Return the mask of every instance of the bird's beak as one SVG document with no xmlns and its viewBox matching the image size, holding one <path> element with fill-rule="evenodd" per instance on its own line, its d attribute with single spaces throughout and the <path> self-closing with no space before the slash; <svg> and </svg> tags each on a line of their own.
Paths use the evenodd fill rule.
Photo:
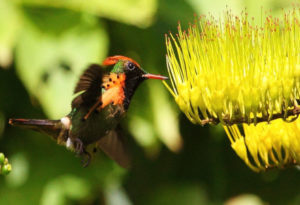
<svg viewBox="0 0 300 205">
<path fill-rule="evenodd" d="M 169 78 L 161 75 L 149 74 L 148 72 L 147 74 L 143 74 L 142 77 L 148 79 L 155 79 L 162 80 L 166 80 Z"/>
</svg>

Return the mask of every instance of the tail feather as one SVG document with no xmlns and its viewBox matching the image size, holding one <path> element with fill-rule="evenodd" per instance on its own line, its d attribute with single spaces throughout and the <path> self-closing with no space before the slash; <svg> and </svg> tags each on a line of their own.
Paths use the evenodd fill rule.
<svg viewBox="0 0 300 205">
<path fill-rule="evenodd" d="M 57 139 L 57 138 L 60 133 L 62 129 L 62 124 L 60 120 L 56 120 L 38 119 L 9 119 L 9 124 L 13 126 L 16 126 L 37 131 L 51 136 L 55 139 Z"/>
</svg>

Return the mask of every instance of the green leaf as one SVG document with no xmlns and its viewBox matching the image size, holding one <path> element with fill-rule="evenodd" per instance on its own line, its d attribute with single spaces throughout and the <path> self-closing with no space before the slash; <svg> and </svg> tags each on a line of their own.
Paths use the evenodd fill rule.
<svg viewBox="0 0 300 205">
<path fill-rule="evenodd" d="M 168 94 L 161 82 L 152 80 L 150 80 L 147 82 L 149 94 L 144 93 L 144 98 L 140 99 L 139 103 L 133 104 L 129 110 L 130 114 L 128 114 L 129 122 L 129 130 L 138 143 L 144 147 L 147 154 L 151 155 L 155 155 L 159 150 L 159 141 L 165 144 L 171 151 L 175 152 L 179 152 L 183 144 L 179 129 L 179 122 L 177 118 L 178 112 L 174 110 L 168 98 Z M 141 92 L 139 89 L 137 95 Z M 148 97 L 150 99 L 145 99 Z M 134 98 L 138 98 L 137 96 Z"/>
<path fill-rule="evenodd" d="M 29 92 L 38 99 L 47 115 L 52 118 L 57 118 L 61 117 L 69 112 L 74 88 L 77 81 L 83 70 L 91 63 L 99 63 L 106 55 L 108 47 L 108 38 L 103 24 L 95 17 L 74 12 L 62 9 L 45 9 L 44 12 L 36 12 L 32 9 L 26 8 L 25 13 L 28 20 L 21 34 L 16 50 L 16 62 L 18 74 Z"/>
<path fill-rule="evenodd" d="M 179 130 L 179 122 L 177 117 L 178 113 L 173 109 L 171 104 L 168 98 L 167 92 L 164 86 L 159 82 L 152 82 L 150 89 L 150 95 L 154 121 L 153 123 L 159 139 L 173 152 L 178 152 L 182 147 L 182 141 Z"/>
<path fill-rule="evenodd" d="M 205 1 L 191 0 L 186 0 L 197 12 L 200 15 L 204 15 L 202 14 L 208 15 L 206 14 L 211 14 L 217 18 L 218 20 L 218 17 L 222 17 L 223 12 L 225 11 L 227 6 L 230 5 L 230 10 L 234 12 L 241 12 L 241 11 L 244 7 L 244 5 L 238 0 L 231 0 L 229 5 L 229 1 L 219 0 Z"/>
<path fill-rule="evenodd" d="M 3 164 L 5 159 L 5 155 L 2 153 L 0 153 L 0 165 L 2 165 Z"/>
<path fill-rule="evenodd" d="M 10 175 L 6 178 L 6 182 L 9 187 L 15 187 L 13 188 L 19 187 L 23 185 L 27 182 L 30 172 L 30 166 L 28 160 L 24 154 L 24 153 L 19 152 L 10 157 L 11 165 L 12 163 L 14 168 L 12 171 Z"/>
<path fill-rule="evenodd" d="M 243 195 L 239 195 L 228 200 L 223 204 L 228 205 L 259 205 L 263 205 L 268 203 L 263 202 L 259 197 L 253 194 L 241 194 Z"/>
<path fill-rule="evenodd" d="M 21 3 L 25 5 L 31 5 L 51 7 L 60 8 L 67 8 L 71 10 L 78 11 L 83 11 L 95 15 L 107 18 L 125 23 L 143 27 L 149 26 L 153 22 L 153 18 L 157 9 L 157 0 L 112 0 L 108 1 L 102 0 L 90 0 L 88 1 L 76 0 L 20 0 L 14 0 L 17 2 Z"/>
<path fill-rule="evenodd" d="M 16 6 L 9 1 L 3 0 L 1 0 L 0 3 L 0 57 L 0 66 L 4 67 L 8 67 L 12 62 L 13 58 L 13 49 L 15 45 L 18 32 L 20 28 L 21 24 L 21 20 L 19 16 L 18 9 Z"/>
<path fill-rule="evenodd" d="M 71 175 L 64 175 L 56 178 L 52 180 L 45 186 L 43 194 L 41 200 L 41 204 L 45 205 L 56 204 L 66 204 L 67 200 L 68 199 L 77 200 L 81 200 L 88 196 L 90 192 L 91 187 L 90 182 L 89 184 L 87 180 Z"/>
</svg>

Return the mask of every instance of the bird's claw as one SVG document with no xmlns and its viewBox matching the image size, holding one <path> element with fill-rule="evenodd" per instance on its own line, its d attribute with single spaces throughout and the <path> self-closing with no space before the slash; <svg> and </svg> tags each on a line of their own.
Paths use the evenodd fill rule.
<svg viewBox="0 0 300 205">
<path fill-rule="evenodd" d="M 89 164 L 91 160 L 91 154 L 88 152 L 86 150 L 82 141 L 78 138 L 77 137 L 74 141 L 76 142 L 75 148 L 75 152 L 79 155 L 85 157 L 82 161 L 83 167 L 87 167 Z"/>
<path fill-rule="evenodd" d="M 84 151 L 84 146 L 82 141 L 78 138 L 77 138 L 74 140 L 75 144 L 75 151 L 78 155 L 82 155 Z"/>
<path fill-rule="evenodd" d="M 91 158 L 91 154 L 84 149 L 83 155 L 84 154 L 86 158 L 82 159 L 82 163 L 84 168 L 88 166 L 90 164 Z"/>
</svg>

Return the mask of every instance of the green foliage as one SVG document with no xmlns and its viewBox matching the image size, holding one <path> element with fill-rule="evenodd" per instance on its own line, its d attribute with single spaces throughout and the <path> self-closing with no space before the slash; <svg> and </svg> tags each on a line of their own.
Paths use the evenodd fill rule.
<svg viewBox="0 0 300 205">
<path fill-rule="evenodd" d="M 8 160 L 3 153 L 0 152 L 0 175 L 6 175 L 10 173 L 12 168 L 11 164 L 9 164 Z"/>
<path fill-rule="evenodd" d="M 28 8 L 23 11 L 25 16 L 26 22 L 19 37 L 19 41 L 16 47 L 16 56 L 17 70 L 20 77 L 24 84 L 28 89 L 40 102 L 48 116 L 52 118 L 59 118 L 69 112 L 73 89 L 78 78 L 82 71 L 89 63 L 98 61 L 106 56 L 108 43 L 107 35 L 103 25 L 98 22 L 96 17 L 82 14 L 63 9 Z"/>
<path fill-rule="evenodd" d="M 85 180 L 75 176 L 65 175 L 64 176 L 60 176 L 55 179 L 51 181 L 45 186 L 42 197 L 40 203 L 43 205 L 49 205 L 54 204 L 58 205 L 61 204 L 66 204 L 67 200 L 67 199 L 76 200 L 81 200 L 87 197 L 89 194 L 91 187 L 89 183 Z"/>
<path fill-rule="evenodd" d="M 2 165 L 4 163 L 5 157 L 3 153 L 0 153 L 0 164 Z"/>
<path fill-rule="evenodd" d="M 1 9 L 0 16 L 0 66 L 3 67 L 7 67 L 12 63 L 13 57 L 13 49 L 15 45 L 17 39 L 17 35 L 19 30 L 20 24 L 21 19 L 20 19 L 18 11 L 16 7 L 8 1 L 2 1 L 4 0 L 0 1 L 0 11 Z"/>
<path fill-rule="evenodd" d="M 113 0 L 107 1 L 91 0 L 87 1 L 77 0 L 63 0 L 65 1 L 57 0 L 11 0 L 22 5 L 26 5 L 36 7 L 43 6 L 41 7 L 64 8 L 78 12 L 88 13 L 97 16 L 99 16 L 118 21 L 125 23 L 143 27 L 149 26 L 153 22 L 153 17 L 157 8 L 157 0 Z"/>
<path fill-rule="evenodd" d="M 8 155 L 13 169 L 8 176 L 0 177 L 0 204 L 116 204 L 120 205 L 139 204 L 222 204 L 230 198 L 246 193 L 250 193 L 257 196 L 249 199 L 252 203 L 263 201 L 273 204 L 299 204 L 299 172 L 295 169 L 257 175 L 251 172 L 231 150 L 223 132 L 191 125 L 178 111 L 172 98 L 162 84 L 156 81 L 146 81 L 138 90 L 133 99 L 126 118 L 122 124 L 124 134 L 128 137 L 130 149 L 133 160 L 133 167 L 129 170 L 122 169 L 100 152 L 87 168 L 82 168 L 79 158 L 64 148 L 57 145 L 44 135 L 8 126 L 7 119 L 13 117 L 40 118 L 59 118 L 69 112 L 73 89 L 78 77 L 89 63 L 100 63 L 108 55 L 122 54 L 134 58 L 146 70 L 152 73 L 166 75 L 164 34 L 177 29 L 177 20 L 181 21 L 183 25 L 193 20 L 194 13 L 203 14 L 214 11 L 217 5 L 220 12 L 227 5 L 235 10 L 243 9 L 245 5 L 238 1 L 231 5 L 220 1 L 172 0 L 87 0 L 0 0 L 0 150 Z M 275 7 L 285 1 L 269 1 L 268 5 Z"/>
</svg>

